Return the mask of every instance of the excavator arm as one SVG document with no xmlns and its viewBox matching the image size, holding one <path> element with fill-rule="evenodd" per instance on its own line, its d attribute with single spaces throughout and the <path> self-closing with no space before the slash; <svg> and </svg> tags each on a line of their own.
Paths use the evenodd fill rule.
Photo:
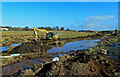
<svg viewBox="0 0 120 77">
<path fill-rule="evenodd" d="M 37 41 L 38 36 L 37 31 L 45 32 L 46 34 L 50 33 L 46 30 L 44 29 L 39 29 L 35 27 L 34 28 L 34 34 L 36 38 Z"/>
</svg>

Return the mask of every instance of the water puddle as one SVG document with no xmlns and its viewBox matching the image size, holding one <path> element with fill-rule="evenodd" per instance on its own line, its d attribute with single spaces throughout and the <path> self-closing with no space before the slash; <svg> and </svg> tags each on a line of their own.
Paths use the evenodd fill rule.
<svg viewBox="0 0 120 77">
<path fill-rule="evenodd" d="M 110 54 L 110 57 L 115 58 L 120 58 L 120 51 L 119 53 L 120 49 L 120 42 L 115 43 L 117 44 L 110 44 L 111 48 L 112 47 L 109 54 Z"/>
<path fill-rule="evenodd" d="M 36 65 L 40 64 L 40 62 L 32 60 L 24 60 L 23 62 L 14 64 L 12 65 L 7 66 L 2 68 L 2 72 L 4 72 L 1 74 L 6 75 L 8 75 L 19 71 L 20 70 L 24 70 L 33 68 L 34 64 L 38 64 Z"/>
<path fill-rule="evenodd" d="M 37 61 L 43 64 L 44 64 L 46 63 L 42 61 L 38 58 L 36 58 L 32 60 Z"/>
<path fill-rule="evenodd" d="M 63 53 L 69 52 L 73 50 L 75 51 L 80 50 L 85 50 L 89 48 L 93 47 L 99 44 L 98 42 L 101 40 L 98 39 L 96 40 L 83 40 L 71 42 L 66 43 L 63 47 L 54 47 L 46 52 L 49 53 L 54 53 L 65 52 Z"/>
<path fill-rule="evenodd" d="M 8 75 L 19 71 L 20 70 L 24 70 L 32 68 L 34 64 L 41 64 L 39 63 L 45 64 L 46 60 L 47 62 L 50 61 L 48 62 L 52 61 L 53 57 L 59 57 L 61 55 L 66 55 L 63 53 L 68 53 L 70 56 L 70 53 L 74 53 L 69 51 L 74 50 L 76 50 L 74 51 L 81 49 L 81 50 L 85 50 L 91 47 L 93 47 L 99 44 L 98 42 L 101 40 L 98 39 L 96 40 L 83 40 L 71 42 L 66 43 L 63 47 L 54 47 L 51 49 L 47 51 L 47 55 L 48 54 L 50 55 L 44 56 L 46 57 L 39 59 L 41 58 L 36 58 L 32 60 L 24 60 L 23 62 L 14 64 L 13 65 L 9 65 L 1 69 L 3 69 L 2 72 L 3 70 L 3 75 Z M 19 46 L 20 44 L 21 43 L 17 44 L 12 44 L 11 46 Z M 64 52 L 60 54 L 58 52 Z M 7 50 L 6 48 L 7 51 L 9 49 L 10 45 Z M 3 46 L 2 49 L 4 48 Z M 50 52 L 51 54 L 49 54 Z"/>
<path fill-rule="evenodd" d="M 11 46 L 4 46 L 0 47 L 0 52 L 5 51 L 7 51 L 10 47 L 14 46 L 18 46 L 22 43 L 15 43 L 13 44 L 9 45 Z"/>
</svg>

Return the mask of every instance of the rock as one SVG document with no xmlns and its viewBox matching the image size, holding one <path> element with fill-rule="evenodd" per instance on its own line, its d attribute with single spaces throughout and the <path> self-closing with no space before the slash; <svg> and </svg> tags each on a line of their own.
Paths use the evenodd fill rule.
<svg viewBox="0 0 120 77">
<path fill-rule="evenodd" d="M 102 43 L 101 41 L 101 45 L 104 45 L 103 41 Z"/>
<path fill-rule="evenodd" d="M 97 59 L 97 55 L 96 55 L 92 58 Z"/>
<path fill-rule="evenodd" d="M 65 56 L 67 59 L 71 57 L 69 55 L 65 55 Z"/>
<path fill-rule="evenodd" d="M 22 71 L 21 75 L 33 75 L 33 70 L 31 69 L 27 69 L 24 71 Z"/>
<path fill-rule="evenodd" d="M 101 49 L 101 53 L 103 54 L 107 54 L 109 52 L 107 50 L 103 49 Z"/>
<path fill-rule="evenodd" d="M 68 56 L 66 55 L 62 56 L 59 57 L 60 61 L 64 61 L 68 59 L 66 57 Z"/>
<path fill-rule="evenodd" d="M 100 56 L 100 59 L 103 60 L 105 58 L 102 56 Z"/>
<path fill-rule="evenodd" d="M 108 59 L 107 61 L 106 59 L 106 63 L 109 63 Z"/>
<path fill-rule="evenodd" d="M 90 52 L 94 50 L 93 48 L 89 48 L 89 50 Z"/>
</svg>

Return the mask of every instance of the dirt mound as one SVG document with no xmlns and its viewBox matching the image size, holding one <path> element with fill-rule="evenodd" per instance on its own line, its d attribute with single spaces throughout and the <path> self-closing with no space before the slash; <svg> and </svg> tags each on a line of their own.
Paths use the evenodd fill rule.
<svg viewBox="0 0 120 77">
<path fill-rule="evenodd" d="M 28 42 L 24 43 L 10 51 L 9 53 L 13 53 L 11 54 L 16 53 L 31 53 L 34 52 L 32 53 L 37 52 L 41 52 L 49 50 L 51 47 L 49 46 L 47 42 L 41 41 L 37 41 L 33 42 Z"/>
<path fill-rule="evenodd" d="M 80 53 L 78 57 L 78 55 L 73 58 L 69 59 L 66 61 L 60 62 L 62 61 L 51 62 L 53 63 L 45 64 L 44 66 L 36 75 L 36 76 L 40 76 L 40 75 L 44 76 L 48 75 L 46 76 L 55 76 L 53 75 L 58 76 L 65 75 L 68 76 L 66 75 L 74 76 L 72 75 L 88 76 L 99 76 L 97 75 L 102 76 L 119 76 L 120 74 L 119 68 L 118 65 L 120 65 L 120 63 L 117 62 L 113 60 L 104 58 L 103 56 L 99 55 L 92 55 L 92 56 L 84 54 L 85 53 L 81 53 L 81 56 Z"/>
</svg>

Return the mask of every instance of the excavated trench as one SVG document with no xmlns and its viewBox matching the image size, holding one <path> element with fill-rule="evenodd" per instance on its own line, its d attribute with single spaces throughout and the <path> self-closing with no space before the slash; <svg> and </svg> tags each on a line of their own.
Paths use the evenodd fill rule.
<svg viewBox="0 0 120 77">
<path fill-rule="evenodd" d="M 95 40 L 89 41 L 90 40 L 85 40 L 84 43 L 86 43 L 86 45 L 81 46 L 83 44 L 79 44 L 83 42 L 83 40 L 82 42 L 81 38 L 74 38 L 70 39 L 58 39 L 56 43 L 56 41 L 54 40 L 45 40 L 35 41 L 23 43 L 16 47 L 12 50 L 8 52 L 7 51 L 3 53 L 15 54 L 20 53 L 22 54 L 27 53 L 33 53 L 40 52 L 40 54 L 30 55 L 29 54 L 27 55 L 22 56 L 18 57 L 18 59 L 14 61 L 14 58 L 12 62 L 11 60 L 7 65 L 4 65 L 3 70 L 3 74 L 11 74 L 21 69 L 22 70 L 26 68 L 31 68 L 28 66 L 23 67 L 26 63 L 27 62 L 23 62 L 26 60 L 30 60 L 30 62 L 28 62 L 30 66 L 31 64 L 31 66 L 34 65 L 30 63 L 34 62 L 32 63 L 39 63 L 37 62 L 44 64 L 46 62 L 50 62 L 54 57 L 59 56 L 59 54 L 58 52 L 52 53 L 54 52 L 48 53 L 52 50 L 53 52 L 53 49 L 55 46 L 61 46 L 61 50 L 60 48 L 61 51 L 63 48 L 64 52 L 59 53 L 62 54 L 64 55 L 65 53 L 70 55 L 71 54 L 73 53 L 69 51 L 72 51 L 70 50 L 66 52 L 65 52 L 68 48 L 65 47 L 69 47 L 72 43 L 74 47 L 73 49 L 78 50 L 80 49 L 78 48 L 82 48 L 81 50 L 83 49 L 84 51 L 84 47 L 86 49 L 89 48 L 89 45 L 87 48 L 84 46 L 87 46 L 88 44 L 95 43 L 91 45 L 94 45 L 90 47 L 94 47 L 96 44 L 97 46 L 97 42 L 93 41 Z M 17 67 L 20 69 L 14 69 L 14 71 L 11 70 L 10 72 L 9 69 L 10 68 L 12 69 L 13 67 Z M 85 38 L 89 38 L 94 36 L 87 36 L 89 37 L 83 37 Z M 98 38 L 101 36 L 96 36 L 96 38 Z M 55 47 L 58 49 L 59 49 L 59 47 Z M 22 64 L 23 65 L 18 65 L 18 64 Z M 47 50 L 52 49 L 49 51 Z M 79 40 L 81 41 L 76 41 Z M 57 45 L 55 44 L 57 43 Z M 73 51 L 74 53 L 74 50 Z"/>
<path fill-rule="evenodd" d="M 79 40 L 90 39 L 96 39 L 101 37 L 103 35 L 93 35 L 91 36 L 82 37 L 72 38 L 60 38 L 57 40 L 46 40 L 44 39 L 36 41 L 23 43 L 19 46 L 15 47 L 15 48 L 8 52 L 6 52 L 12 54 L 15 53 L 30 53 L 39 52 L 43 52 L 44 50 L 44 52 L 49 50 L 50 49 L 54 46 L 63 46 L 65 43 Z"/>
<path fill-rule="evenodd" d="M 6 75 L 6 74 L 10 75 L 19 75 L 21 71 L 28 70 L 27 72 L 31 72 L 32 71 L 28 69 L 36 69 L 32 66 L 35 66 L 31 63 L 37 64 L 35 65 L 45 64 L 44 67 L 39 67 L 43 70 L 41 70 L 35 74 L 33 74 L 37 76 L 40 75 L 50 75 L 48 76 L 55 75 L 100 75 L 105 74 L 103 75 L 109 76 L 111 72 L 112 73 L 114 72 L 114 74 L 119 70 L 116 70 L 115 67 L 110 67 L 112 66 L 116 66 L 120 64 L 118 62 L 116 65 L 112 65 L 111 61 L 103 58 L 102 60 L 101 58 L 102 56 L 98 54 L 94 55 L 95 54 L 91 55 L 90 53 L 90 55 L 83 53 L 84 49 L 83 50 L 79 48 L 84 48 L 84 46 L 79 45 L 81 46 L 78 46 L 78 44 L 82 43 L 77 40 L 81 40 L 81 42 L 83 38 L 96 39 L 100 38 L 102 36 L 98 35 L 92 35 L 94 36 L 89 36 L 80 38 L 62 39 L 58 39 L 56 43 L 55 40 L 39 40 L 41 41 L 30 42 L 24 43 L 10 51 L 6 53 L 12 53 L 10 54 L 17 53 L 22 53 L 22 54 L 26 53 L 43 52 L 39 55 L 35 55 L 28 56 L 27 61 L 25 60 L 21 62 L 17 63 L 13 65 L 9 65 L 9 66 L 3 68 L 3 74 Z M 68 47 L 69 46 L 72 41 L 72 43 L 74 48 L 73 52 L 77 51 L 75 52 L 77 53 L 72 53 L 72 52 L 70 49 L 71 52 L 68 51 L 63 53 L 64 52 L 60 52 L 60 54 L 69 54 L 71 57 L 73 54 L 74 58 L 67 59 L 67 61 L 59 62 L 55 62 L 45 63 L 49 61 L 50 61 L 59 54 L 58 49 L 63 50 L 61 51 L 66 51 L 66 49 L 64 49 L 64 46 Z M 96 46 L 98 42 L 98 40 L 96 41 L 91 42 L 94 46 L 89 46 L 85 49 Z M 56 47 L 57 49 L 57 51 L 54 50 L 54 47 L 52 46 L 56 46 L 56 44 L 61 46 L 61 44 L 65 45 L 61 47 Z M 86 44 L 85 47 L 86 47 L 89 44 L 90 40 L 86 40 L 87 45 Z M 9 68 L 13 69 L 12 68 L 18 67 L 18 69 L 14 69 L 14 71 L 11 70 L 10 72 Z M 104 71 L 105 67 L 108 70 Z M 106 65 L 109 65 L 107 68 Z M 113 70 L 115 69 L 115 71 L 111 71 L 112 70 Z M 51 51 L 55 51 L 55 52 L 51 52 Z M 93 44 L 94 42 L 96 45 Z M 76 41 L 78 42 L 76 43 L 75 43 Z M 58 42 L 61 41 L 63 42 Z M 76 56 L 74 55 L 77 54 Z M 102 71 L 104 72 L 99 72 Z M 67 44 L 69 45 L 66 45 Z M 50 49 L 52 50 L 49 50 Z M 50 52 L 52 53 L 49 53 Z M 102 63 L 104 64 L 101 64 Z"/>
</svg>

